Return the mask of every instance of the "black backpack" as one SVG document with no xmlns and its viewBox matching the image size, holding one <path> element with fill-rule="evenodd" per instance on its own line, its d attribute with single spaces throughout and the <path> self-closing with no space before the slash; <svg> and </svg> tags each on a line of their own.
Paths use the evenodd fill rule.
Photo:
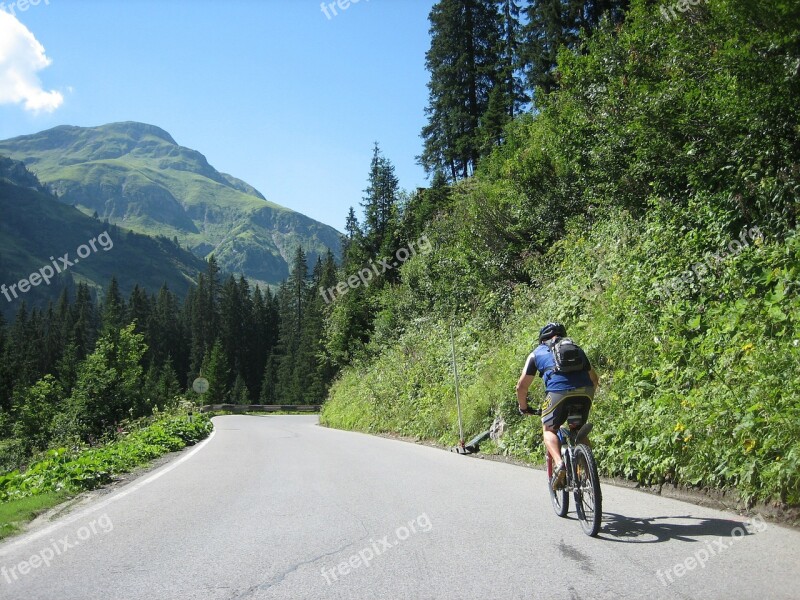
<svg viewBox="0 0 800 600">
<path fill-rule="evenodd" d="M 565 337 L 557 337 L 545 343 L 553 355 L 555 363 L 555 368 L 551 369 L 553 372 L 564 374 L 576 372 L 585 371 L 587 366 L 584 358 L 585 354 L 577 344 L 572 339 Z"/>
</svg>

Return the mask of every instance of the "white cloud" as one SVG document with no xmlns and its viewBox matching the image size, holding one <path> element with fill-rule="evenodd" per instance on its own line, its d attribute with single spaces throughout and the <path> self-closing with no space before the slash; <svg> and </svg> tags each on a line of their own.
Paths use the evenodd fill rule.
<svg viewBox="0 0 800 600">
<path fill-rule="evenodd" d="M 62 94 L 56 91 L 45 91 L 36 73 L 49 66 L 52 61 L 45 55 L 45 49 L 29 30 L 10 13 L 0 10 L 0 104 L 23 104 L 25 109 L 34 112 L 54 112 L 64 101 Z"/>
</svg>

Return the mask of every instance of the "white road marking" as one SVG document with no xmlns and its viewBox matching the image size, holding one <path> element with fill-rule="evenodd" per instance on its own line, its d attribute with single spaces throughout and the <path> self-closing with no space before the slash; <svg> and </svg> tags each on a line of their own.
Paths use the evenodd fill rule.
<svg viewBox="0 0 800 600">
<path fill-rule="evenodd" d="M 123 489 L 100 502 L 78 512 L 45 528 L 20 537 L 0 548 L 0 556 L 5 556 L 15 549 L 40 538 L 48 536 L 62 527 L 73 523 L 121 499 L 160 478 L 191 458 L 210 442 L 216 432 L 215 428 L 207 439 L 201 442 L 190 452 L 178 460 L 155 472 L 141 481 Z"/>
</svg>

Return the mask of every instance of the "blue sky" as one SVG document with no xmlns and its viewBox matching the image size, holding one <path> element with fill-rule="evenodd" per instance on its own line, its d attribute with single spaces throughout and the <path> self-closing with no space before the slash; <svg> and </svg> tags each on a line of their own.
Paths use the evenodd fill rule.
<svg viewBox="0 0 800 600">
<path fill-rule="evenodd" d="M 182 145 L 201 151 L 213 166 L 253 184 L 269 199 L 342 230 L 348 208 L 361 203 L 374 141 L 379 142 L 384 154 L 394 163 L 401 187 L 410 190 L 426 185 L 425 174 L 414 158 L 421 152 L 421 133 L 427 96 L 424 56 L 429 44 L 427 16 L 436 0 L 361 0 L 326 16 L 318 0 L 161 0 L 42 0 L 14 13 L 40 44 L 50 64 L 43 68 L 43 56 L 18 58 L 31 69 L 32 85 L 39 85 L 27 105 L 2 87 L 11 85 L 0 76 L 0 139 L 33 133 L 62 124 L 90 126 L 119 121 L 140 121 L 163 127 Z M 0 34 L 0 67 L 9 53 Z M 14 0 L 4 0 L 7 11 Z"/>
</svg>

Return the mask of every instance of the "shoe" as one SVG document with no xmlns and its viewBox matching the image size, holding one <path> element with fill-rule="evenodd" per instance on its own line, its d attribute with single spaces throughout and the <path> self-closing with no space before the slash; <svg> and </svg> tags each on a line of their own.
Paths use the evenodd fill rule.
<svg viewBox="0 0 800 600">
<path fill-rule="evenodd" d="M 554 473 L 552 477 L 551 484 L 552 489 L 556 491 L 560 489 L 564 486 L 566 479 L 566 471 L 565 467 L 563 463 L 561 463 Z"/>
</svg>

